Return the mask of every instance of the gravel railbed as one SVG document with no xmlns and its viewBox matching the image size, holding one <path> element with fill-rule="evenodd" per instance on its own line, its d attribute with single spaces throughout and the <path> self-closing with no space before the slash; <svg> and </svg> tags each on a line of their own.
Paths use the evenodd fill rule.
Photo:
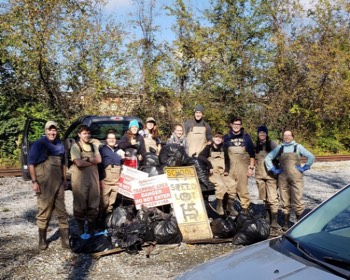
<svg viewBox="0 0 350 280">
<path fill-rule="evenodd" d="M 43 252 L 37 249 L 38 235 L 35 221 L 36 209 L 36 199 L 29 182 L 25 182 L 20 178 L 0 178 L 0 279 L 95 279 L 99 280 L 114 279 L 118 280 L 129 279 L 137 280 L 142 279 L 173 279 L 178 275 L 190 268 L 205 261 L 243 247 L 235 246 L 230 243 L 192 245 L 183 243 L 174 245 L 156 245 L 148 259 L 145 250 L 136 255 L 130 255 L 125 252 L 106 256 L 96 259 L 87 254 L 77 254 L 61 248 L 56 217 L 52 219 L 48 230 L 49 248 Z M 304 196 L 307 208 L 313 208 L 350 182 L 350 161 L 328 163 L 315 163 L 311 170 L 307 171 L 304 178 L 305 185 Z M 66 191 L 66 206 L 69 214 L 71 231 L 76 231 L 72 212 L 72 191 Z M 255 183 L 253 178 L 248 181 L 252 200 L 257 199 L 257 192 Z"/>
</svg>

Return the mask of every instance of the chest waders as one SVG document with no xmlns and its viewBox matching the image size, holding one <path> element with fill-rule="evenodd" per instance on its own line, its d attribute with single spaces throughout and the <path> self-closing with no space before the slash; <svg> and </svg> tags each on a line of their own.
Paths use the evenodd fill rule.
<svg viewBox="0 0 350 280">
<path fill-rule="evenodd" d="M 215 194 L 217 201 L 217 205 L 216 210 L 219 215 L 224 215 L 223 204 L 223 199 L 225 194 L 228 193 L 228 201 L 226 206 L 226 210 L 232 215 L 236 216 L 237 214 L 233 207 L 234 205 L 234 199 L 237 193 L 236 188 L 236 183 L 234 179 L 230 176 L 224 176 L 225 167 L 224 152 L 222 151 L 211 151 L 208 159 L 211 163 L 213 167 L 213 173 L 209 177 L 210 182 L 214 183 L 215 189 Z"/>
<path fill-rule="evenodd" d="M 121 166 L 119 165 L 108 165 L 105 169 L 105 178 L 103 179 L 104 185 L 102 189 L 101 187 L 101 196 L 100 211 L 102 211 L 106 213 L 111 213 L 113 210 L 113 205 L 115 202 L 117 195 L 120 174 L 121 172 Z"/>
<path fill-rule="evenodd" d="M 266 152 L 265 148 L 256 154 L 256 162 L 255 177 L 258 190 L 259 194 L 259 199 L 264 201 L 266 209 L 270 210 L 273 214 L 278 212 L 279 205 L 277 187 L 277 181 L 274 175 L 267 171 L 264 161 L 268 153 Z"/>
<path fill-rule="evenodd" d="M 196 158 L 198 156 L 201 151 L 205 148 L 207 142 L 206 135 L 206 126 L 200 127 L 193 126 L 192 128 L 187 135 L 188 154 L 191 158 L 195 153 Z"/>
<path fill-rule="evenodd" d="M 303 176 L 301 172 L 296 169 L 295 165 L 300 165 L 300 158 L 297 153 L 295 148 L 293 153 L 282 153 L 280 157 L 280 165 L 283 171 L 278 178 L 278 186 L 280 191 L 281 203 L 282 212 L 283 212 L 285 220 L 284 223 L 284 229 L 288 228 L 288 223 L 290 215 L 291 210 L 293 209 L 298 217 L 302 214 L 305 208 L 303 198 Z"/>
<path fill-rule="evenodd" d="M 248 187 L 248 177 L 247 173 L 250 162 L 250 158 L 244 146 L 228 146 L 228 153 L 230 161 L 230 176 L 236 181 L 237 185 L 237 192 L 241 203 L 241 207 L 246 210 L 248 209 L 250 202 Z"/>
<path fill-rule="evenodd" d="M 37 202 L 38 212 L 36 217 L 39 230 L 39 249 L 47 249 L 46 237 L 46 233 L 49 222 L 54 210 L 57 217 L 61 235 L 62 246 L 65 248 L 69 248 L 68 232 L 69 225 L 68 224 L 68 216 L 65 205 L 64 196 L 64 188 L 62 185 L 62 165 L 60 156 L 48 156 L 47 160 L 35 167 L 36 181 L 37 179 L 40 189 L 40 193 L 37 197 Z"/>
<path fill-rule="evenodd" d="M 74 216 L 78 223 L 80 230 L 83 228 L 83 225 L 86 218 L 87 217 L 89 225 L 89 231 L 93 231 L 95 222 L 97 218 L 100 201 L 100 192 L 98 170 L 96 165 L 78 168 L 75 164 L 72 169 L 72 189 L 74 200 L 73 204 Z M 81 158 L 88 157 L 93 157 L 95 154 L 91 147 L 91 151 L 87 151 L 81 148 Z"/>
<path fill-rule="evenodd" d="M 145 137 L 144 139 L 146 152 L 151 152 L 150 149 L 152 148 L 157 152 L 155 152 L 157 156 L 159 154 L 158 147 L 157 143 L 156 142 L 153 138 L 149 137 Z"/>
</svg>

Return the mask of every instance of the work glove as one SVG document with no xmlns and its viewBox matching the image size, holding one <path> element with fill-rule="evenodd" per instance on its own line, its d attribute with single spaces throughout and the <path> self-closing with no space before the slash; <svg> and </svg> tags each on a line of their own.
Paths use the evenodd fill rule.
<svg viewBox="0 0 350 280">
<path fill-rule="evenodd" d="M 302 173 L 305 171 L 310 169 L 310 167 L 309 166 L 305 164 L 303 167 L 299 165 L 295 165 L 296 168 Z"/>
<path fill-rule="evenodd" d="M 272 171 L 274 175 L 278 175 L 282 173 L 283 171 L 283 169 L 279 169 L 275 167 L 272 167 L 271 171 Z"/>
</svg>

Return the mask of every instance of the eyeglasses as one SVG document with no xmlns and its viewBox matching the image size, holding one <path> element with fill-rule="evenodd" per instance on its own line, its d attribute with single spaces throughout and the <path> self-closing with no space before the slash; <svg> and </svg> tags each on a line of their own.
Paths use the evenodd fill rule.
<svg viewBox="0 0 350 280">
<path fill-rule="evenodd" d="M 233 123 L 234 126 L 241 126 L 243 124 L 241 123 Z"/>
</svg>

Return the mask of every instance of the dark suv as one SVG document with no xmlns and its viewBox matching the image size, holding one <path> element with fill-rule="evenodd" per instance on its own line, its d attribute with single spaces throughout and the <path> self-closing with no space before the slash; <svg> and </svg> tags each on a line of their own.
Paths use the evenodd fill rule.
<svg viewBox="0 0 350 280">
<path fill-rule="evenodd" d="M 66 148 L 66 163 L 69 168 L 70 163 L 69 158 L 69 151 L 71 146 L 77 139 L 77 131 L 80 125 L 84 124 L 90 127 L 91 131 L 91 138 L 98 139 L 104 145 L 106 134 L 109 129 L 114 129 L 116 132 L 116 136 L 118 140 L 121 138 L 128 129 L 129 122 L 135 118 L 139 123 L 140 129 L 143 129 L 143 123 L 140 118 L 129 116 L 94 116 L 90 115 L 88 116 L 84 116 L 79 118 L 70 125 L 61 138 Z M 28 152 L 33 142 L 45 134 L 44 127 L 46 120 L 29 118 L 26 121 L 23 133 L 23 140 L 21 146 L 21 156 L 22 176 L 24 180 L 30 180 L 30 177 L 27 164 Z"/>
</svg>

